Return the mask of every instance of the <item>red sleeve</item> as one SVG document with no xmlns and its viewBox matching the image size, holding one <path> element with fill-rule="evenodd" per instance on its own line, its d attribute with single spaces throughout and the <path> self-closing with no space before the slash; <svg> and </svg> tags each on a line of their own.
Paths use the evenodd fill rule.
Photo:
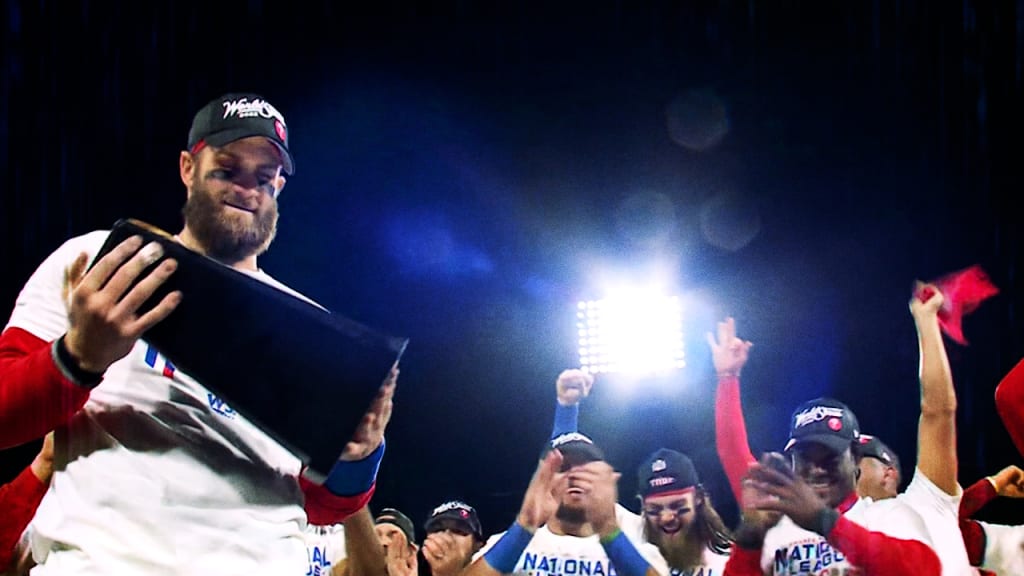
<svg viewBox="0 0 1024 576">
<path fill-rule="evenodd" d="M 30 467 L 26 467 L 13 481 L 0 487 L 0 510 L 4 511 L 0 525 L 0 567 L 5 569 L 11 564 L 16 547 L 22 534 L 34 516 L 35 512 L 47 490 L 47 485 L 43 483 L 35 476 Z"/>
<path fill-rule="evenodd" d="M 997 498 L 998 495 L 994 486 L 987 478 L 982 478 L 964 491 L 959 508 L 959 517 L 962 519 L 968 519 L 973 517 L 980 509 L 993 500 Z"/>
<path fill-rule="evenodd" d="M 51 354 L 51 344 L 22 329 L 12 327 L 0 334 L 0 450 L 19 445 L 39 438 L 68 421 L 88 401 L 89 389 L 72 382 L 58 368 Z"/>
<path fill-rule="evenodd" d="M 365 492 L 351 496 L 338 496 L 333 494 L 325 487 L 311 482 L 300 476 L 299 478 L 300 486 L 305 496 L 305 509 L 309 524 L 326 526 L 340 523 L 360 509 L 368 504 L 375 490 L 375 483 Z"/>
<path fill-rule="evenodd" d="M 739 546 L 732 546 L 729 557 L 725 566 L 723 576 L 763 576 L 760 565 L 761 549 L 754 550 L 743 548 Z"/>
<path fill-rule="evenodd" d="M 997 386 L 995 392 L 995 402 L 997 410 L 1019 453 L 1024 456 L 1024 360 L 1021 360 L 1001 381 Z"/>
<path fill-rule="evenodd" d="M 962 536 L 971 566 L 980 566 L 984 560 L 984 554 L 987 543 L 986 536 L 983 527 L 976 521 L 962 517 L 959 521 Z"/>
<path fill-rule="evenodd" d="M 749 468 L 756 460 L 750 450 L 742 409 L 738 377 L 728 376 L 719 379 L 716 393 L 715 412 L 716 449 L 737 502 L 742 504 L 742 480 Z"/>
<path fill-rule="evenodd" d="M 898 539 L 879 532 L 873 532 L 841 516 L 826 539 L 836 548 L 842 551 L 850 563 L 862 569 L 864 574 L 874 576 L 903 576 L 907 574 L 918 576 L 939 576 L 941 572 L 941 563 L 931 547 L 920 541 Z"/>
</svg>

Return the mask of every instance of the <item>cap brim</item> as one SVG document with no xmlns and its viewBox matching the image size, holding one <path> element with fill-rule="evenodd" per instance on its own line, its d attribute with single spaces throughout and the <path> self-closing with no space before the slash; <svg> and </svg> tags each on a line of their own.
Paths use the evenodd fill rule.
<svg viewBox="0 0 1024 576">
<path fill-rule="evenodd" d="M 280 143 L 264 133 L 254 131 L 250 129 L 238 129 L 234 130 L 227 130 L 207 135 L 203 140 L 208 145 L 217 147 L 221 147 L 244 138 L 257 136 L 265 138 L 277 148 L 282 155 L 283 163 L 282 169 L 286 174 L 290 176 L 294 174 L 294 161 L 289 151 L 283 147 Z"/>
<path fill-rule="evenodd" d="M 473 525 L 473 523 L 465 519 L 458 517 L 446 515 L 442 515 L 429 519 L 424 525 L 424 529 L 428 534 L 436 527 L 440 525 L 442 530 L 444 525 L 456 525 L 464 529 L 466 533 L 471 534 L 476 538 L 482 540 L 484 536 Z"/>
<path fill-rule="evenodd" d="M 789 451 L 798 445 L 809 443 L 814 443 L 823 445 L 836 453 L 840 453 L 847 449 L 852 447 L 852 441 L 830 434 L 811 434 L 798 439 L 792 438 L 786 443 L 785 452 Z"/>
</svg>

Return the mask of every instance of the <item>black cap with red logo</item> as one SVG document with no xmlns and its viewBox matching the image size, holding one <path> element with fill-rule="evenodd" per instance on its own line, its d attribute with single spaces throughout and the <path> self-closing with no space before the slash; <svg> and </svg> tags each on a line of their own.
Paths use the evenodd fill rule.
<svg viewBox="0 0 1024 576">
<path fill-rule="evenodd" d="M 193 154 L 198 152 L 206 145 L 219 147 L 243 138 L 261 136 L 271 141 L 281 152 L 283 159 L 283 171 L 290 176 L 294 173 L 294 160 L 288 148 L 288 131 L 283 115 L 272 105 L 260 95 L 249 93 L 229 93 L 211 101 L 198 111 L 193 120 L 188 139 L 188 150 Z"/>
</svg>

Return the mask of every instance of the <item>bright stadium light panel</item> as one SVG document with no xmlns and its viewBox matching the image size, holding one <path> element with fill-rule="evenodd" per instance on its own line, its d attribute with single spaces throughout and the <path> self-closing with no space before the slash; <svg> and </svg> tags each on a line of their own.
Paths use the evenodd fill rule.
<svg viewBox="0 0 1024 576">
<path fill-rule="evenodd" d="M 580 301 L 577 307 L 577 323 L 579 342 L 579 356 L 581 368 L 591 373 L 661 373 L 684 367 L 685 363 L 682 322 L 682 307 L 679 297 L 638 293 L 600 300 Z"/>
</svg>

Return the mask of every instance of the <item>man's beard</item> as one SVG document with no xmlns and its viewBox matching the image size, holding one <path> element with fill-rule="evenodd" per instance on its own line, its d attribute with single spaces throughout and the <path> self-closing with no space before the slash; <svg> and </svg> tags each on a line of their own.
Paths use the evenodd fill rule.
<svg viewBox="0 0 1024 576">
<path fill-rule="evenodd" d="M 199 180 L 198 176 L 193 179 L 191 193 L 182 211 L 186 225 L 208 256 L 224 263 L 234 263 L 265 252 L 275 237 L 278 214 L 276 206 L 252 213 L 252 223 L 244 222 L 243 218 L 231 218 L 225 211 L 234 209 L 223 205 Z"/>
<path fill-rule="evenodd" d="M 696 528 L 697 518 L 692 524 L 683 528 L 681 532 L 674 535 L 667 535 L 648 520 L 645 524 L 645 528 L 647 540 L 658 548 L 670 568 L 682 571 L 690 570 L 702 564 L 703 560 L 703 544 Z"/>
<path fill-rule="evenodd" d="M 568 507 L 563 504 L 560 504 L 555 513 L 556 517 L 565 524 L 582 524 L 587 521 L 586 511 L 585 509 Z"/>
</svg>

